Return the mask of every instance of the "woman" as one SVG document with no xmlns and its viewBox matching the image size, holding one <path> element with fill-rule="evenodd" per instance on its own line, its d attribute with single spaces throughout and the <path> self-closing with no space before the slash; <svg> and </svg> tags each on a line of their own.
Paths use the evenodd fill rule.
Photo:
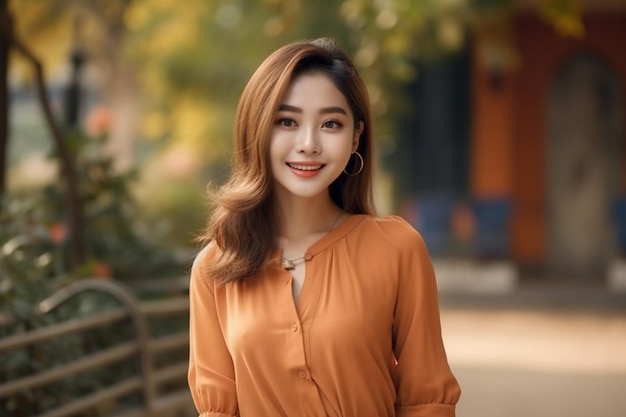
<svg viewBox="0 0 626 417">
<path fill-rule="evenodd" d="M 236 113 L 234 153 L 231 177 L 215 196 L 215 206 L 204 238 L 209 242 L 193 263 L 190 290 L 190 354 L 189 385 L 200 416 L 282 417 L 324 417 L 452 416 L 461 391 L 448 365 L 441 338 L 436 286 L 432 266 L 422 238 L 411 226 L 398 217 L 378 218 L 373 214 L 372 193 L 373 154 L 370 109 L 365 86 L 349 59 L 330 39 L 294 42 L 277 50 L 260 65 L 243 92 Z"/>
</svg>

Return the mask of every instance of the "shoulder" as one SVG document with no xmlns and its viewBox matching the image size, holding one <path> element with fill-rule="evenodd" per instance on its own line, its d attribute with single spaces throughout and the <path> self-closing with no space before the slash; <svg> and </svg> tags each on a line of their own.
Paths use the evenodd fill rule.
<svg viewBox="0 0 626 417">
<path fill-rule="evenodd" d="M 359 248 L 366 249 L 370 253 L 375 254 L 378 259 L 386 258 L 395 259 L 399 258 L 410 260 L 430 259 L 429 253 L 425 243 L 420 233 L 407 221 L 401 217 L 393 215 L 384 217 L 366 216 L 360 223 L 353 238 L 358 241 Z"/>
<path fill-rule="evenodd" d="M 205 280 L 211 278 L 209 272 L 208 274 L 210 264 L 219 258 L 221 252 L 216 243 L 213 240 L 200 250 L 194 259 L 191 270 L 191 274 L 192 280 L 200 279 Z"/>
<path fill-rule="evenodd" d="M 419 248 L 425 250 L 425 244 L 421 235 L 411 224 L 401 217 L 396 215 L 383 217 L 367 216 L 361 223 L 361 230 L 367 237 L 380 245 L 395 248 L 402 250 Z"/>
<path fill-rule="evenodd" d="M 415 276 L 414 271 L 431 269 L 432 262 L 425 243 L 421 235 L 410 223 L 398 216 L 377 217 L 369 216 L 363 218 L 351 237 L 346 247 L 353 252 L 351 259 L 366 266 L 364 267 L 388 277 L 395 277 L 401 281 L 410 280 Z"/>
</svg>

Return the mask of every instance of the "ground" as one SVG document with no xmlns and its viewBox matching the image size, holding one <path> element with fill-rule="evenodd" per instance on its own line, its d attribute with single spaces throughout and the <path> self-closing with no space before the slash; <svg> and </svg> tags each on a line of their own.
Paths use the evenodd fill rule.
<svg viewBox="0 0 626 417">
<path fill-rule="evenodd" d="M 457 417 L 626 417 L 626 294 L 612 294 L 600 289 L 579 288 L 571 289 L 534 289 L 502 296 L 442 296 L 441 314 L 443 335 L 450 363 L 463 389 L 462 398 L 457 407 Z"/>
</svg>

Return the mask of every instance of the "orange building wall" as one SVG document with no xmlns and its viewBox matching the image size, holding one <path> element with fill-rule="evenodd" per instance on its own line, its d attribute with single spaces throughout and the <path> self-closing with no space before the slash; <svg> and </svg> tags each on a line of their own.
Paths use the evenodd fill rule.
<svg viewBox="0 0 626 417">
<path fill-rule="evenodd" d="M 553 28 L 532 14 L 520 14 L 514 20 L 514 42 L 521 61 L 518 70 L 505 76 L 500 90 L 490 90 L 486 71 L 476 62 L 474 66 L 473 116 L 471 176 L 472 194 L 477 197 L 500 195 L 510 196 L 513 200 L 511 239 L 512 254 L 515 260 L 525 265 L 541 265 L 546 257 L 547 216 L 546 195 L 546 130 L 546 117 L 549 86 L 555 74 L 567 60 L 578 52 L 589 51 L 605 61 L 620 78 L 624 108 L 624 122 L 626 115 L 626 13 L 610 15 L 593 14 L 585 18 L 586 36 L 581 39 L 565 38 L 556 34 Z M 623 162 L 623 187 L 626 192 L 626 162 Z M 626 142 L 622 147 L 626 161 Z"/>
<path fill-rule="evenodd" d="M 505 197 L 511 195 L 513 186 L 513 167 L 511 160 L 513 147 L 514 99 L 514 89 L 510 74 L 503 74 L 497 85 L 493 85 L 488 72 L 475 61 L 473 75 L 473 114 L 470 170 L 472 179 L 471 184 L 472 196 L 479 198 Z M 475 55 L 473 60 L 479 59 Z"/>
</svg>

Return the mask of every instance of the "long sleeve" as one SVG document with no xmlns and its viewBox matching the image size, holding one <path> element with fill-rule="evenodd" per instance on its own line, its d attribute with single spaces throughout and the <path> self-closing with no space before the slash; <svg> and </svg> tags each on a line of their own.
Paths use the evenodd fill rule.
<svg viewBox="0 0 626 417">
<path fill-rule="evenodd" d="M 192 396 L 200 417 L 233 417 L 238 416 L 238 406 L 233 365 L 231 357 L 226 345 L 220 322 L 215 296 L 215 283 L 207 278 L 202 272 L 204 263 L 214 255 L 216 248 L 212 245 L 208 245 L 195 259 L 191 273 L 189 296 L 190 302 L 190 321 L 189 326 L 190 342 L 188 382 Z"/>
<path fill-rule="evenodd" d="M 418 233 L 414 232 L 403 236 L 401 247 L 397 301 L 393 326 L 394 352 L 397 362 L 393 375 L 397 393 L 396 410 L 396 417 L 453 417 L 455 413 L 455 406 L 460 396 L 460 388 L 448 364 L 442 340 L 437 290 L 434 272 L 425 243 Z"/>
</svg>

